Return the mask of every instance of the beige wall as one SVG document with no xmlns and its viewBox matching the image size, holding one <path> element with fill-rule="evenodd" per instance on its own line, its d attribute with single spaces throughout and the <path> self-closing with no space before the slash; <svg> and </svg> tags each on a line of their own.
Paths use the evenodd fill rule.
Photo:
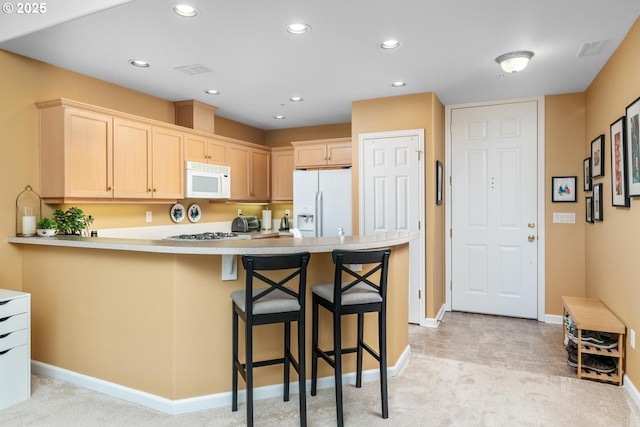
<svg viewBox="0 0 640 427">
<path fill-rule="evenodd" d="M 585 218 L 585 204 L 583 186 L 582 160 L 589 156 L 584 154 L 585 128 L 585 97 L 583 93 L 548 96 L 545 99 L 545 186 L 547 193 L 545 200 L 546 250 L 545 298 L 546 314 L 563 315 L 561 296 L 584 296 L 585 282 L 585 250 L 584 246 Z M 578 187 L 577 203 L 552 203 L 550 190 L 552 176 L 573 176 L 577 176 Z M 553 224 L 553 212 L 573 212 L 576 216 L 576 224 Z"/>
<path fill-rule="evenodd" d="M 444 108 L 434 93 L 425 93 L 421 94 L 357 101 L 352 103 L 352 127 L 353 159 L 359 159 L 358 134 L 413 129 L 425 129 L 425 203 L 426 231 L 425 246 L 426 250 L 425 269 L 426 274 L 425 281 L 425 312 L 427 317 L 433 318 L 444 303 L 444 205 L 435 206 L 435 159 L 444 161 Z M 356 161 L 353 168 L 354 211 L 354 231 L 359 229 L 359 206 L 357 197 L 359 166 Z"/>
<path fill-rule="evenodd" d="M 631 199 L 631 208 L 614 208 L 611 203 L 611 175 L 610 124 L 625 114 L 625 108 L 640 95 L 640 19 L 638 19 L 620 46 L 586 91 L 586 132 L 583 148 L 583 157 L 588 157 L 590 152 L 590 141 L 601 134 L 605 134 L 605 176 L 594 180 L 595 183 L 603 183 L 604 222 L 586 225 L 585 241 L 586 251 L 586 296 L 601 299 L 629 329 L 640 332 L 640 275 L 638 267 L 638 256 L 640 252 L 640 241 L 637 237 L 640 233 L 640 199 Z M 634 351 L 627 346 L 627 373 L 637 388 L 640 383 L 640 341 Z"/>
<path fill-rule="evenodd" d="M 340 124 L 335 124 L 312 126 L 284 129 L 278 129 L 266 131 L 265 145 L 272 147 L 289 146 L 291 141 L 296 141 L 324 139 L 347 137 L 351 137 L 351 123 L 342 123 Z"/>
</svg>

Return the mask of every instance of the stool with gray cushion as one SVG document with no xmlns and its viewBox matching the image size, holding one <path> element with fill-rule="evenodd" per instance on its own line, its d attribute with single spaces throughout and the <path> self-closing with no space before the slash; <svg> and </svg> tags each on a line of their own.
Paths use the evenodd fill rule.
<svg viewBox="0 0 640 427">
<path fill-rule="evenodd" d="M 332 254 L 335 267 L 334 283 L 314 285 L 311 289 L 312 293 L 312 376 L 311 395 L 316 396 L 318 356 L 329 364 L 334 370 L 337 419 L 337 426 L 343 426 L 342 377 L 342 355 L 348 353 L 356 353 L 356 387 L 361 387 L 362 379 L 362 358 L 364 349 L 379 362 L 382 409 L 382 418 L 388 418 L 387 371 L 386 336 L 386 303 L 388 263 L 390 255 L 390 249 L 362 251 L 333 250 Z M 320 305 L 333 314 L 333 350 L 323 350 L 318 347 L 318 316 Z M 355 347 L 342 348 L 341 325 L 341 316 L 357 314 L 357 343 Z M 364 342 L 364 313 L 378 312 L 378 352 Z M 363 265 L 362 273 L 350 269 L 353 264 Z"/>
<path fill-rule="evenodd" d="M 246 273 L 245 289 L 235 291 L 231 294 L 233 313 L 232 320 L 233 326 L 233 344 L 232 411 L 237 411 L 238 391 L 238 372 L 242 375 L 246 383 L 246 426 L 253 426 L 253 368 L 278 364 L 284 364 L 284 401 L 289 401 L 289 389 L 290 367 L 294 367 L 298 374 L 299 384 L 300 426 L 306 426 L 305 317 L 306 270 L 311 255 L 306 252 L 302 253 L 270 256 L 244 255 L 242 260 Z M 282 358 L 257 361 L 253 361 L 253 326 L 284 323 L 284 353 Z M 238 348 L 238 318 L 242 318 L 245 324 L 245 363 L 240 363 Z M 291 330 L 291 322 L 298 322 L 298 350 L 297 361 L 290 352 Z M 279 278 L 286 275 L 282 280 L 277 281 L 270 279 L 277 274 Z M 253 287 L 257 282 L 268 287 Z"/>
</svg>

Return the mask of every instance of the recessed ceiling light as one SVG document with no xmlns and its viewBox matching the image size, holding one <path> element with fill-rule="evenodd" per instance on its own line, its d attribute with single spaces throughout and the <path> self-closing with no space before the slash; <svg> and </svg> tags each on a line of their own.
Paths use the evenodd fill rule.
<svg viewBox="0 0 640 427">
<path fill-rule="evenodd" d="M 213 89 L 208 89 L 204 91 L 204 92 L 210 95 L 218 95 L 221 93 L 217 90 Z"/>
<path fill-rule="evenodd" d="M 173 7 L 173 11 L 180 16 L 185 17 L 193 17 L 197 15 L 198 13 L 197 8 L 196 10 L 193 6 L 186 4 L 178 4 Z"/>
<path fill-rule="evenodd" d="M 285 116 L 283 115 L 277 115 L 272 117 L 275 119 L 280 120 L 285 119 Z"/>
<path fill-rule="evenodd" d="M 300 102 L 304 99 L 303 98 L 298 96 L 294 96 L 290 98 L 290 101 L 295 102 Z"/>
<path fill-rule="evenodd" d="M 311 28 L 308 24 L 302 23 L 292 23 L 287 26 L 287 32 L 288 32 L 295 35 L 300 35 L 308 32 L 312 29 Z"/>
<path fill-rule="evenodd" d="M 396 40 L 386 40 L 382 42 L 381 41 L 380 47 L 383 49 L 394 49 L 399 47 L 400 46 L 400 42 Z"/>
<path fill-rule="evenodd" d="M 390 84 L 394 87 L 401 87 L 406 86 L 406 82 L 401 81 L 397 81 Z"/>
<path fill-rule="evenodd" d="M 150 65 L 147 61 L 141 60 L 131 59 L 133 60 L 129 60 L 129 63 L 134 66 L 138 67 L 145 68 L 149 67 Z"/>
</svg>

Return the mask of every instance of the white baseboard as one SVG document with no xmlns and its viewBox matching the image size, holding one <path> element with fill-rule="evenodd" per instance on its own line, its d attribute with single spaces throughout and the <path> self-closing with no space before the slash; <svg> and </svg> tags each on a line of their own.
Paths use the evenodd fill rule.
<svg viewBox="0 0 640 427">
<path fill-rule="evenodd" d="M 175 415 L 222 407 L 231 406 L 232 392 L 226 392 L 183 399 L 173 400 L 117 384 L 37 361 L 32 360 L 31 365 L 33 374 L 43 375 L 57 379 L 88 389 L 165 413 Z M 254 400 L 282 396 L 282 384 L 266 386 L 254 388 Z M 394 365 L 387 370 L 389 377 L 397 376 L 407 362 L 410 354 L 410 347 L 407 346 Z M 318 378 L 317 389 L 334 388 L 334 377 Z M 379 369 L 363 371 L 363 382 L 375 381 L 379 379 Z M 343 375 L 343 384 L 355 384 L 356 377 L 355 372 Z M 290 392 L 297 395 L 299 389 L 297 381 L 291 383 Z M 240 390 L 238 396 L 239 403 L 245 401 L 245 390 Z M 311 380 L 307 380 L 306 387 L 308 392 L 311 386 Z"/>
<path fill-rule="evenodd" d="M 421 326 L 429 327 L 433 328 L 437 328 L 444 315 L 447 310 L 446 306 L 447 305 L 443 304 L 440 309 L 435 318 L 426 318 L 422 320 Z"/>
<path fill-rule="evenodd" d="M 556 324 L 562 324 L 563 322 L 563 316 L 561 315 L 555 315 L 545 314 L 545 315 L 544 319 L 545 323 Z"/>
<path fill-rule="evenodd" d="M 636 406 L 640 409 L 640 393 L 639 391 L 634 385 L 626 374 L 625 373 L 623 380 L 623 386 Z"/>
</svg>

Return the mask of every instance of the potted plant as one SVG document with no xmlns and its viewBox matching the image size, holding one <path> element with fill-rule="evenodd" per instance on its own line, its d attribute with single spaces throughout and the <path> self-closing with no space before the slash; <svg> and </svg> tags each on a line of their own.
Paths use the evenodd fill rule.
<svg viewBox="0 0 640 427">
<path fill-rule="evenodd" d="M 56 219 L 46 217 L 39 220 L 36 225 L 36 231 L 39 236 L 48 237 L 55 236 L 58 232 L 58 225 Z"/>
<path fill-rule="evenodd" d="M 65 211 L 58 209 L 55 210 L 53 216 L 57 223 L 57 227 L 60 233 L 71 235 L 81 235 L 88 227 L 92 223 L 94 219 L 91 215 L 85 215 L 81 209 L 76 207 L 71 207 Z"/>
</svg>

